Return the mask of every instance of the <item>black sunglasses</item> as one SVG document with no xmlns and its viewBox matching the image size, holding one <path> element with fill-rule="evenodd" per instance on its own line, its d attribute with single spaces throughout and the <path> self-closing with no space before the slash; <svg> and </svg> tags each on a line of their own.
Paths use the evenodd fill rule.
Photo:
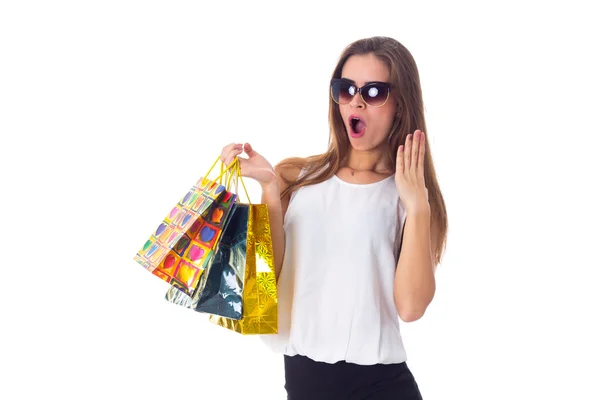
<svg viewBox="0 0 600 400">
<path fill-rule="evenodd" d="M 357 93 L 359 93 L 364 102 L 371 107 L 381 107 L 386 103 L 389 97 L 391 86 L 389 83 L 381 82 L 371 82 L 359 88 L 350 80 L 342 78 L 335 78 L 331 80 L 331 95 L 334 101 L 338 104 L 348 104 Z"/>
</svg>

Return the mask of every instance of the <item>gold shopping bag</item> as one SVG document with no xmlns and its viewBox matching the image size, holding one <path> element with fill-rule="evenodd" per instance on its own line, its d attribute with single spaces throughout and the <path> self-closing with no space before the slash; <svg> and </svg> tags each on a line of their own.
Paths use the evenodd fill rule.
<svg viewBox="0 0 600 400">
<path fill-rule="evenodd" d="M 248 198 L 248 204 L 239 203 L 239 195 L 237 207 L 243 207 L 248 209 L 246 245 L 246 253 L 243 268 L 243 281 L 242 304 L 242 319 L 236 319 L 210 314 L 209 321 L 225 328 L 244 335 L 251 334 L 278 334 L 278 314 L 277 293 L 271 232 L 267 204 L 252 204 L 250 200 L 241 176 L 239 162 L 236 158 L 236 180 L 240 181 Z"/>
</svg>

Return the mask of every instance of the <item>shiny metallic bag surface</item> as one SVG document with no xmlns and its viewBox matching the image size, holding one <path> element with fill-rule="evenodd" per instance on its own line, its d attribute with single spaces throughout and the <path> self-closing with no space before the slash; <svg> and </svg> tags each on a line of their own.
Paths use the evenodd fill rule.
<svg viewBox="0 0 600 400">
<path fill-rule="evenodd" d="M 234 204 L 231 214 L 216 249 L 201 278 L 196 291 L 192 296 L 186 296 L 171 287 L 166 295 L 166 299 L 170 302 L 184 306 L 203 313 L 211 313 L 238 320 L 242 318 L 242 295 L 243 291 L 246 261 L 246 250 L 248 227 L 248 212 L 250 208 L 246 205 Z"/>
<path fill-rule="evenodd" d="M 208 319 L 213 323 L 242 334 L 276 334 L 278 330 L 278 321 L 277 288 L 275 274 L 272 242 L 267 204 L 254 205 L 250 203 L 248 218 L 248 235 L 246 245 L 246 261 L 244 277 L 244 286 L 242 302 L 242 320 L 237 320 L 212 314 Z"/>
<path fill-rule="evenodd" d="M 277 334 L 278 320 L 277 291 L 271 234 L 267 204 L 242 204 L 236 194 L 237 202 L 233 205 L 219 242 L 194 294 L 189 296 L 171 287 L 165 296 L 168 301 L 190 308 L 196 311 L 210 314 L 209 320 L 218 325 L 242 334 Z M 243 183 L 239 175 L 239 162 L 235 164 L 237 178 Z"/>
</svg>

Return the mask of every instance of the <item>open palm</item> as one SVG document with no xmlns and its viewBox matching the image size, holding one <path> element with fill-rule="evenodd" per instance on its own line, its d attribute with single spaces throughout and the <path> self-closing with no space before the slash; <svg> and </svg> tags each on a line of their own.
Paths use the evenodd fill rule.
<svg viewBox="0 0 600 400">
<path fill-rule="evenodd" d="M 428 190 L 425 185 L 424 170 L 425 146 L 425 133 L 419 130 L 415 130 L 414 135 L 408 134 L 404 145 L 399 146 L 397 153 L 396 171 L 395 178 L 396 187 L 400 198 L 406 209 L 411 211 L 418 208 L 429 205 L 428 200 Z"/>
</svg>

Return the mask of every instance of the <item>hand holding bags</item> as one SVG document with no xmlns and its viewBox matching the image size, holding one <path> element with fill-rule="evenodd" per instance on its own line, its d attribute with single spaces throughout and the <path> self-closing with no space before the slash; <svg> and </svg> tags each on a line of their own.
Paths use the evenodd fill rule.
<svg viewBox="0 0 600 400">
<path fill-rule="evenodd" d="M 197 311 L 211 314 L 209 318 L 211 322 L 242 334 L 270 334 L 277 333 L 277 293 L 271 235 L 267 204 L 241 204 L 237 197 L 229 220 L 213 256 L 207 266 L 198 290 L 191 298 L 170 288 L 166 296 L 167 300 L 193 309 Z M 245 186 L 241 178 L 239 159 L 234 161 L 236 178 L 240 180 L 245 190 Z"/>
<path fill-rule="evenodd" d="M 166 281 L 179 291 L 186 294 L 192 294 L 198 284 L 200 277 L 216 246 L 225 223 L 237 196 L 225 190 L 225 186 L 217 182 L 229 169 L 223 170 L 215 182 L 207 178 L 219 159 L 217 159 L 206 175 L 200 179 L 176 205 L 134 257 L 136 261 L 155 275 Z"/>
</svg>

